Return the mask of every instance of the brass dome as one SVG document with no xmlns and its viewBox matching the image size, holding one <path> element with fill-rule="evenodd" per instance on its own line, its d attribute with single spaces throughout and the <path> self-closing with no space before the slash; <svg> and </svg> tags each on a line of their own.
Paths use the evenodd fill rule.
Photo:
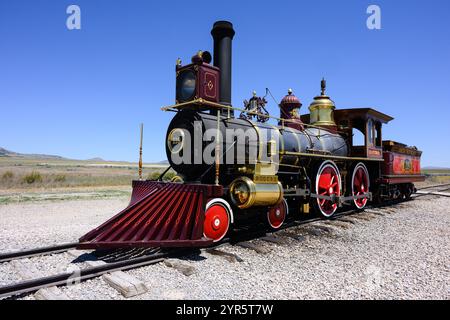
<svg viewBox="0 0 450 320">
<path fill-rule="evenodd" d="M 335 126 L 334 115 L 335 105 L 333 101 L 331 100 L 329 96 L 325 95 L 326 83 L 325 79 L 322 79 L 321 84 L 321 95 L 315 97 L 313 102 L 309 105 L 310 115 L 310 124 L 317 126 Z"/>
</svg>

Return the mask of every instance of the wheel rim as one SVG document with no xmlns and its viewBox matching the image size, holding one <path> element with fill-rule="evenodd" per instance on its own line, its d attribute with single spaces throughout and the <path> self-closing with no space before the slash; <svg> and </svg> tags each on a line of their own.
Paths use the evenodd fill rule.
<svg viewBox="0 0 450 320">
<path fill-rule="evenodd" d="M 267 213 L 267 219 L 269 224 L 271 228 L 275 229 L 279 229 L 281 227 L 285 220 L 287 213 L 287 207 L 284 199 L 281 203 L 276 206 L 269 208 L 269 209 Z"/>
<path fill-rule="evenodd" d="M 333 196 L 331 195 L 339 196 L 341 191 L 340 180 L 340 176 L 336 168 L 330 163 L 328 163 L 321 168 L 318 173 L 316 180 L 316 191 L 318 195 L 325 196 Z M 329 217 L 335 213 L 337 209 L 337 203 L 330 200 L 317 198 L 317 203 L 320 211 L 325 217 Z"/>
<path fill-rule="evenodd" d="M 353 174 L 352 187 L 353 196 L 358 196 L 363 194 L 369 192 L 369 179 L 367 170 L 364 165 L 358 165 L 355 169 Z M 355 199 L 353 201 L 356 207 L 360 209 L 364 208 L 368 202 L 368 198 L 361 198 Z"/>
<path fill-rule="evenodd" d="M 228 230 L 230 221 L 228 212 L 226 208 L 222 205 L 218 203 L 215 203 L 208 207 L 205 214 L 204 227 L 204 236 L 209 239 L 211 239 L 215 242 L 220 241 L 226 234 Z"/>
</svg>

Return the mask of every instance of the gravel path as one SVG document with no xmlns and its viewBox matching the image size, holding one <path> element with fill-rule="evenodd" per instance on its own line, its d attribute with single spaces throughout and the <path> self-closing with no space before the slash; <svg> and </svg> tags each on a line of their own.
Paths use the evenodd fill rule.
<svg viewBox="0 0 450 320">
<path fill-rule="evenodd" d="M 96 200 L 57 201 L 45 202 L 33 202 L 21 204 L 12 204 L 0 205 L 0 252 L 51 245 L 66 242 L 76 242 L 78 238 L 103 222 L 107 219 L 127 206 L 129 199 L 121 198 L 119 199 Z"/>
<path fill-rule="evenodd" d="M 139 299 L 450 299 L 450 199 L 424 197 L 417 200 L 399 205 L 394 208 L 377 209 L 337 221 L 324 221 L 279 232 L 275 236 L 281 240 L 279 244 L 255 239 L 253 244 L 269 253 L 262 254 L 245 247 L 226 245 L 218 250 L 237 255 L 243 262 L 238 262 L 225 256 L 209 254 L 206 250 L 178 262 L 195 268 L 194 275 L 186 276 L 162 263 L 126 272 L 145 282 L 150 291 L 134 298 Z M 0 206 L 0 251 L 76 240 L 80 236 L 126 206 L 127 199 L 113 200 L 69 201 L 63 202 L 15 204 Z M 100 277 L 77 285 L 62 288 L 63 292 L 71 299 L 125 299 Z M 66 265 L 72 260 L 66 254 L 47 257 L 33 258 L 25 263 L 42 264 L 39 268 L 44 272 L 53 272 L 57 266 Z M 18 280 L 14 268 L 8 263 L 0 264 L 0 285 Z M 292 235 L 301 235 L 296 240 Z"/>
</svg>

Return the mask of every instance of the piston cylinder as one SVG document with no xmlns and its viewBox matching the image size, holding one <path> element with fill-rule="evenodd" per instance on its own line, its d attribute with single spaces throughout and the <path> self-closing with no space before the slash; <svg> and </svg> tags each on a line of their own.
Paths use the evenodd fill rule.
<svg viewBox="0 0 450 320">
<path fill-rule="evenodd" d="M 279 204 L 283 198 L 283 188 L 280 182 L 270 182 L 264 183 L 256 182 L 247 177 L 243 176 L 238 178 L 231 183 L 230 188 L 230 195 L 234 204 L 241 209 L 246 209 L 257 206 L 273 206 Z"/>
</svg>

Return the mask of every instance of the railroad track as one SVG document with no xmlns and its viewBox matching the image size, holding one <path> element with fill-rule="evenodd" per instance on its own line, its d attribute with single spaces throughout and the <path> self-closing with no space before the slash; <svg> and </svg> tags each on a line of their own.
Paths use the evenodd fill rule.
<svg viewBox="0 0 450 320">
<path fill-rule="evenodd" d="M 444 193 L 442 192 L 449 190 L 450 188 L 450 183 L 446 184 L 443 184 L 428 186 L 417 189 L 417 193 L 412 196 L 413 199 L 429 195 L 433 196 L 437 196 L 450 197 L 450 194 Z M 429 190 L 431 189 L 438 189 L 436 190 L 426 191 L 424 190 Z"/>
<path fill-rule="evenodd" d="M 149 254 L 146 254 L 146 250 L 140 249 L 141 253 L 133 253 L 136 255 L 142 255 L 134 258 L 129 258 L 135 249 L 127 250 L 114 250 L 105 254 L 100 255 L 101 261 L 113 261 L 98 266 L 90 267 L 60 274 L 23 281 L 0 287 L 0 299 L 32 293 L 42 289 L 57 286 L 63 286 L 84 281 L 117 271 L 124 271 L 154 264 L 161 262 L 169 258 L 178 258 L 192 254 L 198 249 L 185 248 L 181 249 L 172 249 L 161 252 L 157 249 Z M 0 255 L 0 262 L 10 262 L 14 260 L 32 257 L 65 252 L 76 247 L 77 243 L 71 243 L 63 245 L 26 250 Z M 211 248 L 218 248 L 228 244 L 234 245 L 240 243 L 260 238 L 267 235 L 266 230 L 242 228 L 236 231 L 232 237 L 225 238 L 224 240 Z M 284 230 L 296 226 L 304 225 L 324 219 L 319 217 L 299 221 L 290 221 L 278 231 Z M 355 213 L 361 210 L 349 210 L 336 214 L 335 219 Z"/>
<path fill-rule="evenodd" d="M 58 245 L 43 247 L 12 252 L 8 253 L 0 254 L 0 263 L 9 262 L 13 260 L 21 259 L 26 258 L 38 256 L 48 255 L 58 253 L 62 253 L 75 248 L 79 243 L 67 243 Z"/>
<path fill-rule="evenodd" d="M 20 282 L 0 287 L 0 298 L 11 297 L 35 292 L 40 289 L 71 284 L 75 281 L 80 282 L 84 281 L 117 271 L 124 271 L 154 264 L 161 262 L 169 258 L 178 258 L 195 253 L 196 249 L 185 248 L 181 249 L 171 249 L 163 251 L 156 249 L 145 249 L 115 250 L 102 255 L 101 259 L 105 261 L 112 261 L 100 265 L 40 278 Z M 77 243 L 67 243 L 60 245 L 38 248 L 3 254 L 0 254 L 0 263 L 9 262 L 19 259 L 66 252 L 71 249 L 76 248 Z M 217 248 L 229 244 L 233 245 L 267 236 L 266 230 L 247 228 L 240 228 L 231 236 L 211 248 Z M 320 221 L 327 221 L 320 217 L 313 217 L 313 218 L 302 220 L 289 220 L 277 232 L 298 226 L 310 224 Z M 364 212 L 364 210 L 351 209 L 351 210 L 340 211 L 329 220 L 338 220 L 345 217 Z M 375 205 L 370 205 L 365 208 L 370 213 L 371 210 L 386 207 L 391 207 L 396 204 L 402 203 L 405 201 L 397 201 Z M 450 184 L 441 184 L 443 185 L 429 186 L 419 189 L 420 190 L 445 187 L 450 190 Z"/>
<path fill-rule="evenodd" d="M 450 189 L 450 183 L 446 183 L 448 184 L 441 184 L 428 186 L 420 188 L 418 188 L 418 190 L 422 190 L 435 188 L 444 187 L 449 187 L 445 189 Z"/>
<path fill-rule="evenodd" d="M 24 281 L 1 287 L 0 288 L 0 298 L 10 297 L 28 293 L 36 292 L 40 289 L 71 284 L 88 280 L 106 274 L 117 271 L 123 271 L 146 266 L 160 262 L 167 258 L 174 257 L 187 253 L 187 249 L 174 250 L 156 253 L 146 256 L 139 257 L 131 259 L 108 263 L 93 267 L 86 268 L 74 271 L 36 279 Z"/>
</svg>

